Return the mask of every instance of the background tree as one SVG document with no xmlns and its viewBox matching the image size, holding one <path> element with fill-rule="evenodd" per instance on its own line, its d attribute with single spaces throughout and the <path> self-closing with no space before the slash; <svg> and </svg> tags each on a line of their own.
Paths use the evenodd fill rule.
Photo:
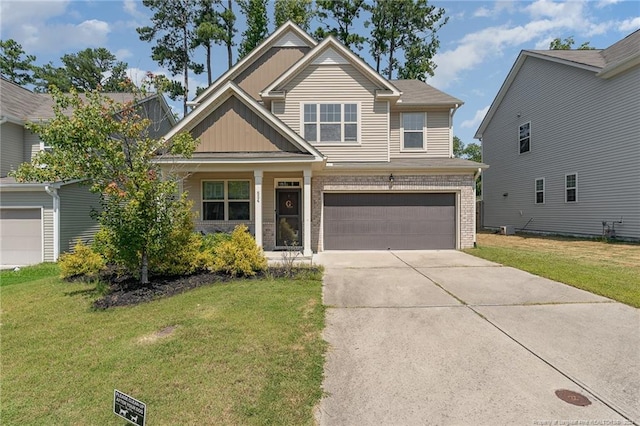
<svg viewBox="0 0 640 426">
<path fill-rule="evenodd" d="M 274 8 L 275 26 L 279 27 L 286 22 L 290 20 L 299 26 L 305 31 L 309 31 L 311 20 L 313 19 L 314 15 L 312 0 L 275 0 Z"/>
<path fill-rule="evenodd" d="M 214 1 L 215 0 L 199 0 L 198 4 L 198 8 L 195 21 L 196 29 L 196 36 L 193 47 L 201 46 L 205 48 L 206 59 L 205 62 L 207 73 L 208 86 L 212 84 L 212 44 L 221 38 L 222 29 L 219 23 L 219 17 L 214 8 Z M 220 0 L 216 0 L 218 4 Z"/>
<path fill-rule="evenodd" d="M 238 59 L 242 58 L 250 52 L 266 38 L 268 34 L 267 0 L 238 0 L 239 6 L 246 19 L 246 29 L 242 34 L 242 40 L 239 46 Z"/>
<path fill-rule="evenodd" d="M 204 66 L 191 60 L 192 53 L 197 43 L 195 23 L 197 8 L 197 0 L 143 0 L 143 4 L 154 11 L 151 21 L 153 26 L 141 27 L 136 29 L 142 42 L 156 40 L 156 45 L 152 47 L 152 59 L 158 62 L 161 66 L 165 66 L 173 76 L 182 75 L 182 86 L 180 91 L 169 92 L 169 96 L 175 100 L 182 97 L 184 114 L 186 117 L 188 111 L 187 106 L 189 87 L 189 69 L 198 74 L 204 71 Z"/>
<path fill-rule="evenodd" d="M 480 163 L 482 162 L 482 149 L 480 145 L 475 143 L 471 143 L 466 146 L 457 136 L 453 136 L 453 151 L 454 157 L 466 159 Z M 482 186 L 481 181 L 482 177 L 481 174 L 476 182 L 476 195 L 479 196 L 481 195 L 481 190 Z"/>
<path fill-rule="evenodd" d="M 440 44 L 436 32 L 448 21 L 444 9 L 429 5 L 428 0 L 375 0 L 367 6 L 371 13 L 370 19 L 364 24 L 371 28 L 370 51 L 376 63 L 376 71 L 385 74 L 388 79 L 394 78 L 394 71 L 402 78 L 414 78 L 425 81 L 427 74 L 432 76 L 436 64 L 431 60 Z M 382 59 L 386 61 L 387 66 L 381 70 Z"/>
<path fill-rule="evenodd" d="M 27 55 L 20 44 L 11 38 L 5 41 L 0 40 L 0 75 L 9 80 L 21 86 L 25 86 L 34 82 L 33 70 L 36 57 L 33 55 Z"/>
<path fill-rule="evenodd" d="M 569 36 L 563 40 L 556 38 L 551 42 L 549 46 L 549 50 L 571 50 L 575 42 L 573 36 Z M 595 50 L 595 48 L 590 46 L 590 42 L 588 41 L 582 43 L 576 50 Z"/>
<path fill-rule="evenodd" d="M 173 240 L 177 237 L 176 232 L 182 236 L 190 234 L 185 217 L 191 213 L 185 198 L 176 198 L 176 182 L 169 176 L 161 177 L 161 172 L 154 160 L 163 153 L 189 156 L 195 148 L 195 142 L 188 133 L 181 134 L 168 145 L 163 139 L 155 140 L 148 137 L 150 122 L 143 114 L 137 102 L 123 104 L 115 102 L 96 91 L 90 92 L 82 99 L 74 89 L 68 96 L 53 87 L 52 95 L 55 102 L 53 119 L 48 123 L 28 124 L 28 128 L 37 134 L 52 150 L 39 152 L 30 163 L 25 163 L 12 174 L 18 181 L 54 182 L 63 180 L 80 179 L 90 186 L 91 191 L 100 195 L 103 208 L 98 217 L 101 228 L 113 248 L 110 252 L 114 261 L 127 267 L 138 275 L 142 284 L 148 283 L 149 267 L 177 249 Z M 71 116 L 65 112 L 72 109 Z"/>
<path fill-rule="evenodd" d="M 347 47 L 351 49 L 361 50 L 366 39 L 363 35 L 357 33 L 353 27 L 360 14 L 363 10 L 364 0 L 316 0 L 318 18 L 324 24 L 324 28 L 320 27 L 314 32 L 318 39 L 322 39 L 329 35 L 333 35 Z M 333 22 L 335 26 L 330 23 Z"/>
<path fill-rule="evenodd" d="M 222 10 L 218 13 L 219 19 L 219 23 L 221 30 L 220 36 L 218 39 L 218 43 L 225 45 L 227 50 L 227 54 L 228 70 L 233 66 L 233 46 L 235 46 L 234 38 L 237 31 L 235 26 L 236 16 L 233 10 L 233 0 L 228 0 L 226 4 L 220 3 Z"/>
</svg>

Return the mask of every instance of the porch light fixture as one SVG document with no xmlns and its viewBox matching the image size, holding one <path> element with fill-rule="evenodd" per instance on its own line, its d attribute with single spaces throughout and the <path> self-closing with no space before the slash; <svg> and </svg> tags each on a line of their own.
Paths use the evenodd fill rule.
<svg viewBox="0 0 640 426">
<path fill-rule="evenodd" d="M 389 178 L 389 182 L 392 183 L 393 183 L 395 179 L 394 178 L 393 174 L 390 174 Z"/>
</svg>

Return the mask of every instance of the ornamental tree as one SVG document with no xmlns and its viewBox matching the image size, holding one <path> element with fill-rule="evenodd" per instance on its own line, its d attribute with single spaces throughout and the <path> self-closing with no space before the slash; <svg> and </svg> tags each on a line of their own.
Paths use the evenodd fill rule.
<svg viewBox="0 0 640 426">
<path fill-rule="evenodd" d="M 54 118 L 47 122 L 27 124 L 27 128 L 38 135 L 52 149 L 39 152 L 30 163 L 25 163 L 12 174 L 19 182 L 49 182 L 79 180 L 88 185 L 91 191 L 100 195 L 102 209 L 96 213 L 104 239 L 109 247 L 109 260 L 124 266 L 139 277 L 141 285 L 149 282 L 150 265 L 158 264 L 157 259 L 174 250 L 173 242 L 180 239 L 176 237 L 176 227 L 182 237 L 191 234 L 190 207 L 185 198 L 177 195 L 177 184 L 171 171 L 163 173 L 155 160 L 162 155 L 180 155 L 189 157 L 195 148 L 195 142 L 189 133 L 182 133 L 168 142 L 163 139 L 153 139 L 148 136 L 152 122 L 146 116 L 142 101 L 146 99 L 144 93 L 137 93 L 133 102 L 120 103 L 96 91 L 81 95 L 73 90 L 66 95 L 54 87 L 51 93 L 54 100 Z"/>
</svg>

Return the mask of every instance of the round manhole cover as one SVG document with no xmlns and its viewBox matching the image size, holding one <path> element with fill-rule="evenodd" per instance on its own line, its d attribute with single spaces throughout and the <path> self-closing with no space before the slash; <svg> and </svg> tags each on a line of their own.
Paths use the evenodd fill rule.
<svg viewBox="0 0 640 426">
<path fill-rule="evenodd" d="M 556 390 L 555 393 L 558 398 L 568 403 L 578 406 L 587 406 L 591 404 L 591 401 L 585 396 L 579 393 L 573 391 L 561 389 L 562 390 Z"/>
</svg>

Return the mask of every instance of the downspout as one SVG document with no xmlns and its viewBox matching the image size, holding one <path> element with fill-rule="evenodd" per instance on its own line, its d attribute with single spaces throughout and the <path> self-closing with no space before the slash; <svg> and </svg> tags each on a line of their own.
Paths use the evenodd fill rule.
<svg viewBox="0 0 640 426">
<path fill-rule="evenodd" d="M 59 242 L 60 214 L 60 197 L 58 193 L 57 188 L 55 188 L 50 185 L 46 185 L 45 190 L 48 194 L 52 196 L 53 200 L 53 260 L 57 261 L 59 256 L 60 240 Z"/>
</svg>

